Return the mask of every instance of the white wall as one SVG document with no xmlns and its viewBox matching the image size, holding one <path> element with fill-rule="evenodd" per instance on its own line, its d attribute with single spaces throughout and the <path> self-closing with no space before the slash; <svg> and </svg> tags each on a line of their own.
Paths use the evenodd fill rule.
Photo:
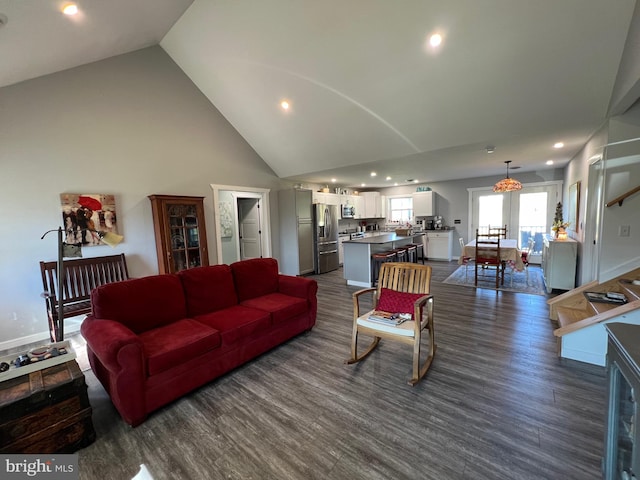
<svg viewBox="0 0 640 480">
<path fill-rule="evenodd" d="M 43 232 L 61 225 L 59 194 L 64 193 L 111 193 L 116 195 L 119 230 L 126 239 L 115 251 L 105 246 L 85 248 L 82 253 L 88 257 L 122 252 L 126 254 L 131 276 L 137 277 L 158 273 L 150 203 L 146 197 L 151 194 L 204 195 L 210 263 L 216 263 L 212 183 L 268 188 L 274 192 L 285 185 L 191 82 L 159 46 L 146 49 L 6 87 L 0 89 L 0 218 L 0 344 L 0 348 L 48 337 L 47 324 L 38 261 L 56 259 L 56 239 L 53 234 L 40 241 Z M 277 212 L 277 195 L 271 195 L 272 211 Z M 277 214 L 272 217 L 272 232 L 277 232 Z M 278 252 L 278 240 L 276 236 L 273 251 Z"/>
<path fill-rule="evenodd" d="M 640 193 L 636 193 L 624 200 L 621 206 L 617 204 L 603 209 L 602 238 L 600 256 L 600 280 L 604 281 L 640 266 Z M 604 195 L 604 204 L 640 185 L 640 105 L 637 105 L 625 114 L 611 119 L 609 123 L 609 145 L 605 152 L 606 164 Z M 623 224 L 630 227 L 630 236 L 620 236 L 620 228 Z"/>
</svg>

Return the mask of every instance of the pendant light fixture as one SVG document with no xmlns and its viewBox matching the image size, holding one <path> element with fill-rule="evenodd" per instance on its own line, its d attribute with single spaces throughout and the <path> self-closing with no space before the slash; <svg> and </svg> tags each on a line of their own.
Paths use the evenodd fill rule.
<svg viewBox="0 0 640 480">
<path fill-rule="evenodd" d="M 493 188 L 493 192 L 506 192 L 517 191 L 522 189 L 522 184 L 517 180 L 509 177 L 509 165 L 512 161 L 510 160 L 504 162 L 507 166 L 507 172 L 506 177 L 495 184 Z"/>
</svg>

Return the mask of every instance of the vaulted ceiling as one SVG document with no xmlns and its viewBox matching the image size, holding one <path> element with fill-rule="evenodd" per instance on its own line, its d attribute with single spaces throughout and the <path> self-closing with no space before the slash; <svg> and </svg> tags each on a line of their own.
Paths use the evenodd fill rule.
<svg viewBox="0 0 640 480">
<path fill-rule="evenodd" d="M 449 0 L 445 2 L 428 0 L 297 0 L 76 0 L 80 11 L 74 18 L 61 15 L 62 2 L 55 0 L 0 0 L 0 12 L 8 19 L 0 31 L 0 87 L 159 43 L 199 88 L 280 177 L 311 183 L 330 183 L 333 177 L 340 186 L 385 186 L 411 179 L 428 182 L 504 173 L 506 159 L 526 172 L 564 166 L 610 115 L 612 94 L 616 89 L 627 88 L 616 96 L 629 104 L 631 87 L 616 82 L 636 4 L 635 0 Z M 442 35 L 442 45 L 433 48 L 427 41 L 433 32 Z M 564 148 L 553 149 L 555 142 L 564 142 Z M 281 107 L 283 99 L 290 103 L 288 111 Z M 487 154 L 486 146 L 495 146 L 495 153 Z"/>
</svg>

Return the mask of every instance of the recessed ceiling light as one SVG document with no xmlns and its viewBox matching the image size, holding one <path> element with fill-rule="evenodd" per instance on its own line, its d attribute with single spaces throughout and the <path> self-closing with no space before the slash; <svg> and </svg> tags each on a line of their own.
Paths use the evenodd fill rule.
<svg viewBox="0 0 640 480">
<path fill-rule="evenodd" d="M 413 183 L 419 183 L 419 181 L 420 180 L 417 179 L 413 180 Z"/>
<path fill-rule="evenodd" d="M 73 16 L 71 15 L 76 15 L 78 12 L 78 8 L 76 4 L 68 4 L 63 7 L 62 12 L 66 15 Z"/>
<path fill-rule="evenodd" d="M 553 145 L 554 148 L 559 149 L 564 147 L 564 143 L 562 142 L 558 142 Z"/>
<path fill-rule="evenodd" d="M 386 179 L 388 181 L 392 179 L 392 177 L 391 176 L 387 176 Z"/>
<path fill-rule="evenodd" d="M 398 186 L 398 183 L 396 182 L 395 181 L 394 186 Z"/>
<path fill-rule="evenodd" d="M 493 145 L 490 145 L 486 146 L 486 152 L 489 154 L 493 154 L 495 151 L 495 147 Z"/>
<path fill-rule="evenodd" d="M 333 183 L 334 183 L 338 180 L 336 178 L 332 178 L 331 181 Z"/>
<path fill-rule="evenodd" d="M 281 101 L 280 105 L 283 110 L 288 111 L 290 107 L 290 103 L 288 101 L 284 100 L 282 101 Z"/>
<path fill-rule="evenodd" d="M 429 38 L 429 43 L 433 48 L 437 47 L 441 45 L 443 39 L 441 34 L 437 33 L 433 33 Z"/>
<path fill-rule="evenodd" d="M 554 163 L 554 161 L 552 160 L 547 160 L 546 163 L 546 165 L 553 165 Z"/>
<path fill-rule="evenodd" d="M 365 187 L 367 185 L 365 183 L 361 183 L 361 187 Z"/>
<path fill-rule="evenodd" d="M 378 174 L 374 171 L 370 173 L 371 178 L 372 177 L 376 177 L 377 175 Z"/>
</svg>

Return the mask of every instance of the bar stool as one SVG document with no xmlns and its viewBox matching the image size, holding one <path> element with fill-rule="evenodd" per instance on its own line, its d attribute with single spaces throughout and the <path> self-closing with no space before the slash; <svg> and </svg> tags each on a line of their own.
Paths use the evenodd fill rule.
<svg viewBox="0 0 640 480">
<path fill-rule="evenodd" d="M 422 243 L 417 243 L 413 244 L 410 244 L 406 246 L 412 246 L 416 248 L 415 255 L 415 263 L 418 263 L 418 259 L 421 259 L 422 264 L 425 264 L 424 249 L 424 247 Z"/>
<path fill-rule="evenodd" d="M 395 251 L 385 251 L 371 254 L 372 285 L 377 285 L 378 277 L 380 270 L 382 264 L 388 262 L 394 262 L 396 255 Z"/>
<path fill-rule="evenodd" d="M 404 246 L 400 246 L 390 251 L 395 253 L 395 261 L 400 262 L 406 262 L 407 260 L 407 255 L 408 249 Z"/>
<path fill-rule="evenodd" d="M 407 248 L 407 256 L 408 262 L 414 263 L 418 263 L 417 256 L 417 245 L 415 244 L 408 244 L 404 246 Z"/>
</svg>

